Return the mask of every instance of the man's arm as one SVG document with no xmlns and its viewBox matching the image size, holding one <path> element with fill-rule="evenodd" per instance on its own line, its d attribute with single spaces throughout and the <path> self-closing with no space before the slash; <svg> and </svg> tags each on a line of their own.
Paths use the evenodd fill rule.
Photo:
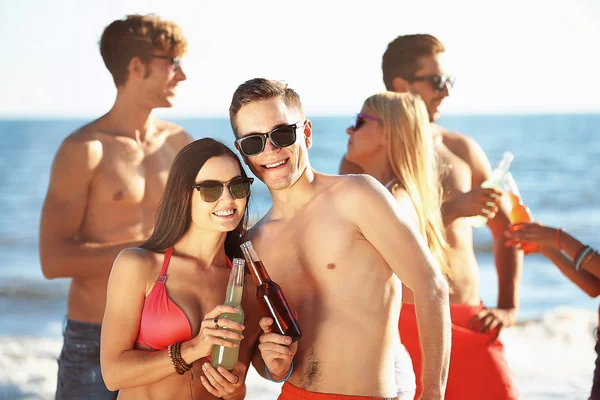
<svg viewBox="0 0 600 400">
<path fill-rule="evenodd" d="M 40 228 L 40 260 L 44 276 L 49 279 L 65 277 L 107 276 L 118 253 L 125 248 L 137 246 L 139 242 L 115 243 L 85 243 L 76 238 L 84 219 L 88 202 L 88 193 L 96 169 L 102 158 L 102 144 L 97 141 L 89 141 L 73 136 L 65 140 L 58 151 L 53 163 L 48 191 L 42 210 Z"/>
<path fill-rule="evenodd" d="M 493 219 L 488 220 L 488 226 L 492 233 L 494 244 L 494 257 L 498 278 L 498 300 L 496 309 L 486 309 L 479 313 L 474 326 L 478 331 L 487 332 L 498 327 L 508 327 L 516 323 L 519 305 L 519 286 L 522 272 L 523 252 L 516 248 L 506 246 L 507 237 L 503 234 L 510 226 L 510 218 L 511 204 L 503 196 L 503 201 L 500 201 L 496 215 Z M 473 139 L 467 139 L 468 154 L 466 159 L 472 170 L 472 187 L 479 187 L 491 174 L 491 165 L 483 149 Z"/>
<path fill-rule="evenodd" d="M 414 292 L 415 304 L 420 341 L 423 356 L 422 381 L 424 389 L 422 399 L 444 398 L 449 362 L 451 340 L 448 285 L 442 274 L 440 266 L 436 262 L 422 237 L 405 218 L 405 214 L 391 194 L 378 182 L 370 176 L 357 176 L 345 190 L 344 204 L 346 215 L 351 215 L 357 228 L 384 258 L 394 272 L 406 286 Z"/>
</svg>

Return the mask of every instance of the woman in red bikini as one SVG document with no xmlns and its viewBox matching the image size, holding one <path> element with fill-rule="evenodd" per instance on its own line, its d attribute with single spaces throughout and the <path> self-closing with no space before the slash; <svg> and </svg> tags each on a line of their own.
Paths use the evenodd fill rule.
<svg viewBox="0 0 600 400">
<path fill-rule="evenodd" d="M 169 175 L 152 236 L 141 247 L 125 249 L 115 260 L 109 281 L 101 339 L 101 358 L 102 374 L 106 384 L 111 390 L 119 390 L 119 399 L 243 399 L 245 395 L 245 376 L 260 329 L 258 322 L 260 318 L 249 276 L 242 303 L 246 316 L 245 327 L 230 320 L 217 318 L 223 313 L 235 311 L 232 307 L 221 305 L 224 300 L 232 257 L 238 255 L 239 245 L 244 240 L 248 215 L 247 206 L 252 178 L 248 178 L 237 156 L 225 145 L 211 138 L 196 140 L 182 149 L 176 157 Z M 234 370 L 214 369 L 207 360 L 213 345 L 237 346 L 227 339 L 241 340 L 238 366 Z M 223 330 L 218 327 L 225 327 L 233 330 Z"/>
</svg>

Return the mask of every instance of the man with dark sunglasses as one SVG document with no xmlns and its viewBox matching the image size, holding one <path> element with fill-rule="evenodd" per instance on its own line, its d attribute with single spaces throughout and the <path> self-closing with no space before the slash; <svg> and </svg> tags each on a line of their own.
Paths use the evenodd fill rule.
<svg viewBox="0 0 600 400">
<path fill-rule="evenodd" d="M 503 233 L 509 226 L 508 215 L 510 211 L 500 200 L 502 194 L 499 190 L 479 187 L 491 174 L 490 162 L 481 147 L 471 138 L 449 131 L 433 123 L 439 119 L 438 107 L 449 94 L 454 82 L 454 77 L 446 73 L 443 66 L 444 46 L 437 38 L 426 34 L 400 36 L 390 43 L 382 59 L 383 79 L 388 91 L 417 93 L 426 103 L 432 128 L 436 152 L 446 171 L 442 179 L 444 198 L 442 209 L 446 231 L 447 241 L 451 248 L 448 256 L 454 279 L 450 284 L 450 300 L 454 324 L 451 363 L 446 399 L 513 399 L 517 396 L 512 377 L 506 363 L 501 342 L 497 338 L 501 329 L 513 325 L 516 321 L 519 303 L 518 292 L 523 256 L 521 251 L 506 247 Z M 496 308 L 486 308 L 482 306 L 479 290 L 479 272 L 473 246 L 473 233 L 468 218 L 477 215 L 486 217 L 494 239 L 494 256 L 498 277 L 498 300 Z M 422 369 L 418 361 L 420 351 L 415 320 L 409 320 L 407 312 L 401 314 L 400 328 L 402 340 L 412 357 L 416 374 Z M 362 173 L 360 168 L 344 159 L 340 168 L 341 173 Z M 469 321 L 459 324 L 457 315 L 468 309 L 470 314 Z M 472 340 L 478 334 L 489 336 L 489 341 Z M 418 382 L 417 394 L 423 388 Z"/>
<path fill-rule="evenodd" d="M 402 218 L 402 212 L 390 193 L 371 177 L 325 175 L 311 168 L 308 152 L 313 140 L 312 122 L 305 117 L 298 94 L 281 82 L 254 78 L 240 85 L 234 94 L 230 108 L 230 121 L 236 137 L 235 145 L 256 177 L 266 184 L 272 196 L 273 206 L 249 232 L 255 248 L 273 279 L 278 282 L 298 316 L 304 337 L 292 345 L 290 338 L 271 332 L 272 318 L 263 318 L 260 323 L 263 331 L 253 362 L 258 372 L 267 379 L 285 382 L 279 400 L 320 398 L 348 395 L 357 400 L 386 398 L 396 399 L 393 350 L 400 345 L 397 330 L 401 296 L 401 281 L 415 292 L 423 352 L 424 399 L 442 399 L 445 389 L 449 352 L 449 318 L 447 285 L 435 260 L 409 223 Z"/>
<path fill-rule="evenodd" d="M 43 274 L 47 279 L 72 278 L 68 299 L 68 318 L 64 332 L 64 344 L 59 360 L 56 399 L 114 399 L 118 393 L 108 391 L 103 381 L 100 366 L 100 330 L 106 301 L 107 283 L 114 259 L 122 249 L 139 245 L 146 240 L 153 229 L 156 210 L 164 189 L 169 169 L 178 151 L 192 140 L 180 126 L 157 119 L 153 114 L 154 107 L 172 107 L 176 86 L 187 78 L 179 63 L 179 58 L 186 52 L 187 42 L 177 24 L 154 16 L 131 15 L 124 19 L 112 22 L 105 30 L 100 41 L 100 52 L 117 88 L 116 102 L 108 113 L 74 132 L 64 140 L 54 160 L 47 194 L 41 215 L 40 238 L 40 258 Z"/>
</svg>

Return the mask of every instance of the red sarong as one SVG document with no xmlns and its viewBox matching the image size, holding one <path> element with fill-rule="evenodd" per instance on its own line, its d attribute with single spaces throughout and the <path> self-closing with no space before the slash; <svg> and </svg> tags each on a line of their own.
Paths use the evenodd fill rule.
<svg viewBox="0 0 600 400">
<path fill-rule="evenodd" d="M 504 355 L 504 347 L 499 339 L 492 342 L 497 332 L 483 333 L 476 332 L 468 328 L 470 322 L 477 313 L 484 309 L 484 305 L 474 306 L 451 304 L 452 336 L 452 346 L 447 387 L 445 400 L 509 400 L 518 399 L 516 388 Z M 417 385 L 416 400 L 422 391 L 421 380 L 421 353 L 414 304 L 403 304 L 400 317 L 399 326 L 401 340 L 411 357 L 416 378 Z"/>
</svg>

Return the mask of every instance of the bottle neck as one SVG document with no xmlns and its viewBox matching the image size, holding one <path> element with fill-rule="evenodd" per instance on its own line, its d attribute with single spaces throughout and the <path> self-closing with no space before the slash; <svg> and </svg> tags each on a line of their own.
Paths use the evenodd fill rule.
<svg viewBox="0 0 600 400">
<path fill-rule="evenodd" d="M 255 261 L 253 260 L 248 263 L 248 266 L 254 281 L 257 286 L 260 286 L 271 280 L 265 268 L 263 263 L 260 261 Z"/>
<path fill-rule="evenodd" d="M 236 307 L 241 305 L 241 302 L 243 290 L 243 286 L 228 286 L 224 303 L 225 305 L 236 306 Z"/>
<path fill-rule="evenodd" d="M 235 258 L 233 263 L 228 282 L 225 300 L 225 304 L 229 305 L 236 306 L 240 305 L 243 290 L 244 280 L 244 263 L 243 259 Z"/>
</svg>

